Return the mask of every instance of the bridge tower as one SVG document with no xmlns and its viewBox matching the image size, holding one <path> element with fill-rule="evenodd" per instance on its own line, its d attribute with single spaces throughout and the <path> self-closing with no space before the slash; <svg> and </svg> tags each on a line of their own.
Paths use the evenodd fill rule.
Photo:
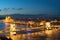
<svg viewBox="0 0 60 40">
<path fill-rule="evenodd" d="M 16 31 L 16 27 L 14 26 L 17 26 L 13 23 L 15 22 L 14 19 L 13 19 L 9 16 L 7 16 L 3 21 L 5 24 L 5 31 L 6 35 L 8 32 L 10 35 L 15 34 L 17 33 L 15 32 L 12 31 Z"/>
</svg>

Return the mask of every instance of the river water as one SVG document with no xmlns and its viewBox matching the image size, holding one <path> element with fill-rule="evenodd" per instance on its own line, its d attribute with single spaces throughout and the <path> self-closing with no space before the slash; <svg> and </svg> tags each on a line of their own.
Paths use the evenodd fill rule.
<svg viewBox="0 0 60 40">
<path fill-rule="evenodd" d="M 15 40 L 60 40 L 60 32 L 58 32 L 54 30 L 55 31 L 49 30 L 45 31 L 45 33 L 43 32 L 39 32 L 28 34 L 23 34 L 11 35 L 12 39 Z M 48 32 L 50 33 L 47 33 Z M 40 33 L 40 34 L 39 35 L 39 33 Z M 42 33 L 42 34 L 41 35 L 41 33 Z"/>
</svg>

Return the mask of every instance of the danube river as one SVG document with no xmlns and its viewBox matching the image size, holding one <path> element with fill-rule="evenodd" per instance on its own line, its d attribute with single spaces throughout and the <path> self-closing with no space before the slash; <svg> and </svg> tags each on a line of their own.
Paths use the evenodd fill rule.
<svg viewBox="0 0 60 40">
<path fill-rule="evenodd" d="M 24 30 L 22 34 L 21 31 L 18 31 L 17 34 L 13 35 L 8 35 L 10 36 L 5 35 L 8 39 L 9 37 L 13 40 L 60 40 L 60 28 L 57 29 L 48 30 L 42 31 L 37 31 L 39 32 L 35 31 L 37 32 L 33 31 L 32 33 L 30 29 L 30 31 L 25 31 L 24 33 Z M 3 22 L 0 21 L 0 29 L 3 30 L 4 30 L 5 26 Z M 1 33 L 0 35 L 1 37 Z"/>
<path fill-rule="evenodd" d="M 50 30 L 47 30 L 42 32 L 37 32 L 29 34 L 23 34 L 11 35 L 9 36 L 14 40 L 60 40 L 60 34 L 59 29 L 57 33 L 57 30 L 52 30 L 54 31 Z"/>
</svg>

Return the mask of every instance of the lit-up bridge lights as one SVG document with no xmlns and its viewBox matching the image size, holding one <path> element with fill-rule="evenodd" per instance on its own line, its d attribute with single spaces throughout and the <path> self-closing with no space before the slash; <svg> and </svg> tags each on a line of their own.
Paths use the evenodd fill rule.
<svg viewBox="0 0 60 40">
<path fill-rule="evenodd" d="M 24 31 L 26 33 L 32 32 L 32 33 L 35 32 L 34 30 L 38 30 L 38 31 L 41 30 L 41 27 L 33 27 L 31 25 L 34 25 L 36 23 L 32 21 L 26 22 L 25 21 L 16 21 L 12 18 L 10 16 L 7 17 L 3 21 L 5 23 L 5 30 L 4 30 L 5 32 L 10 32 L 10 34 L 16 34 L 17 31 L 21 32 Z M 19 24 L 19 25 L 25 25 L 26 27 L 23 27 L 23 28 L 17 28 L 16 24 Z M 28 31 L 29 29 L 30 31 Z M 30 26 L 30 27 L 29 26 Z M 33 31 L 33 32 L 32 31 Z M 36 32 L 37 32 L 37 31 Z"/>
</svg>

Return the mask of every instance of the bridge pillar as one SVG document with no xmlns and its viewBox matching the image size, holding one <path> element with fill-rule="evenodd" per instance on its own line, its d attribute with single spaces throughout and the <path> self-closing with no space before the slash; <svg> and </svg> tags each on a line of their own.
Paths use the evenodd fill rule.
<svg viewBox="0 0 60 40">
<path fill-rule="evenodd" d="M 12 35 L 16 34 L 16 25 L 14 24 L 10 24 L 10 35 Z"/>
<path fill-rule="evenodd" d="M 16 32 L 11 32 L 17 30 L 15 29 L 16 27 L 14 26 L 17 26 L 13 23 L 15 22 L 14 19 L 9 16 L 7 16 L 3 21 L 5 24 L 5 32 L 7 33 L 8 30 L 9 34 L 14 34 Z"/>
</svg>

